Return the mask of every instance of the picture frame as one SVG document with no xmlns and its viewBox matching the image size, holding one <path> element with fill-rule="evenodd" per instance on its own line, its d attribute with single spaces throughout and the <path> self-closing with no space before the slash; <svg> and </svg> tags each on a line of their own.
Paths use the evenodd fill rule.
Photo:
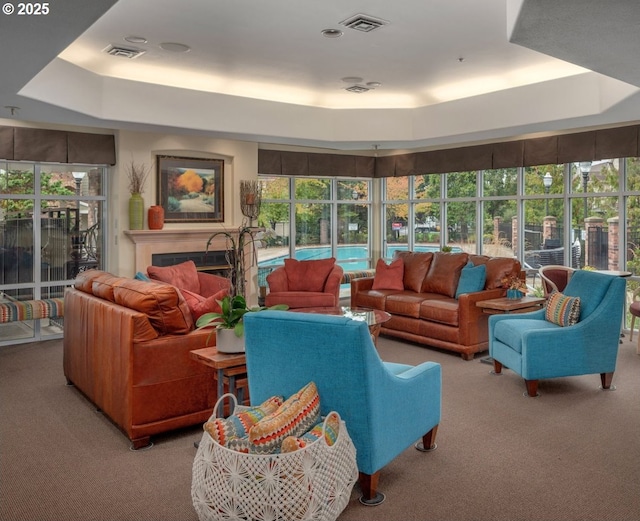
<svg viewBox="0 0 640 521">
<path fill-rule="evenodd" d="M 217 159 L 192 158 L 169 156 L 157 156 L 157 202 L 164 210 L 165 222 L 224 222 L 224 160 Z"/>
</svg>

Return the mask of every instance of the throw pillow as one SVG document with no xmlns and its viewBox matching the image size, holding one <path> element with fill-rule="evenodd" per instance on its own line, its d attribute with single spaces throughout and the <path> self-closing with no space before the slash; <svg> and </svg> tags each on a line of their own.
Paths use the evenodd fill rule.
<svg viewBox="0 0 640 521">
<path fill-rule="evenodd" d="M 431 265 L 422 285 L 422 292 L 427 293 L 435 293 L 448 296 L 453 298 L 455 296 L 461 271 L 468 261 L 468 253 L 455 253 L 435 252 Z"/>
<path fill-rule="evenodd" d="M 196 265 L 190 260 L 176 265 L 163 267 L 151 266 L 147 267 L 147 272 L 150 278 L 170 284 L 180 289 L 185 289 L 199 294 L 200 289 L 200 285 L 198 277 Z"/>
<path fill-rule="evenodd" d="M 283 440 L 289 436 L 300 436 L 308 430 L 318 422 L 320 409 L 320 400 L 315 383 L 311 381 L 299 391 L 287 399 L 277 410 L 254 425 L 249 431 L 250 452 L 256 454 L 272 454 L 279 451 Z"/>
<path fill-rule="evenodd" d="M 376 267 L 372 289 L 375 290 L 387 289 L 394 290 L 403 290 L 404 262 L 402 258 L 398 258 L 387 265 L 383 259 L 378 259 Z"/>
<path fill-rule="evenodd" d="M 482 264 L 477 266 L 475 266 L 470 260 L 466 266 L 462 269 L 455 296 L 457 300 L 462 293 L 470 293 L 480 291 L 484 289 L 486 277 L 486 266 Z"/>
<path fill-rule="evenodd" d="M 579 321 L 580 313 L 580 298 L 567 296 L 559 292 L 553 292 L 550 296 L 547 303 L 545 311 L 545 316 L 546 320 L 560 326 L 569 326 L 574 325 Z"/>
<path fill-rule="evenodd" d="M 196 293 L 183 289 L 180 290 L 186 301 L 195 323 L 202 315 L 208 313 L 221 313 L 222 310 L 218 301 L 229 295 L 229 291 L 225 288 L 209 297 L 204 297 Z"/>
<path fill-rule="evenodd" d="M 326 421 L 326 430 L 324 427 L 324 420 L 317 424 L 310 430 L 299 437 L 290 436 L 284 439 L 281 446 L 281 453 L 293 452 L 305 447 L 309 444 L 321 439 L 323 434 L 324 428 L 325 441 L 328 446 L 332 446 L 336 442 L 339 431 L 339 422 L 337 414 L 331 414 Z"/>
<path fill-rule="evenodd" d="M 152 280 L 145 274 L 139 271 L 135 274 L 134 279 L 143 281 L 148 282 Z"/>
<path fill-rule="evenodd" d="M 300 261 L 290 258 L 284 259 L 284 267 L 287 279 L 289 291 L 300 291 L 323 292 L 326 281 L 335 264 L 335 258 L 332 257 L 327 259 Z"/>
<path fill-rule="evenodd" d="M 228 446 L 232 440 L 244 437 L 249 431 L 251 427 L 270 414 L 276 411 L 283 404 L 283 398 L 280 396 L 273 396 L 258 406 L 249 408 L 238 412 L 226 418 L 219 418 L 211 419 L 204 424 L 203 429 L 210 435 L 213 440 L 222 445 Z M 239 450 L 236 446 L 233 450 Z"/>
</svg>

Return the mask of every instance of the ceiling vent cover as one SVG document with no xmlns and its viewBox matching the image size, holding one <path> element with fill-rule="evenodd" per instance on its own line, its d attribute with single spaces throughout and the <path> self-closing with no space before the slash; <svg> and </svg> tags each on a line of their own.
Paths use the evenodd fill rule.
<svg viewBox="0 0 640 521">
<path fill-rule="evenodd" d="M 358 14 L 348 19 L 343 20 L 340 24 L 352 29 L 364 32 L 370 32 L 383 26 L 388 24 L 389 22 L 385 20 L 362 14 Z"/>
<path fill-rule="evenodd" d="M 354 85 L 346 88 L 344 89 L 348 91 L 355 93 L 361 93 L 368 92 L 370 89 L 366 87 L 358 85 Z"/>
<path fill-rule="evenodd" d="M 103 51 L 112 56 L 121 57 L 129 59 L 134 59 L 140 56 L 145 53 L 145 51 L 138 49 L 122 47 L 120 46 L 111 45 Z"/>
</svg>

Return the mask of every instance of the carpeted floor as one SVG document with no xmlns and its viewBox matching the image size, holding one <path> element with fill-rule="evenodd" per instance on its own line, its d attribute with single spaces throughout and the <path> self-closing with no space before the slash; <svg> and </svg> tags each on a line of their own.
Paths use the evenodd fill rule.
<svg viewBox="0 0 640 521">
<path fill-rule="evenodd" d="M 380 337 L 378 349 L 385 360 L 416 364 L 429 359 L 443 364 L 443 415 L 437 438 L 438 450 L 424 454 L 409 448 L 382 471 L 379 487 L 388 497 L 378 508 L 359 505 L 357 486 L 340 520 L 435 520 L 440 521 L 529 520 L 621 521 L 640 520 L 640 357 L 627 338 L 620 348 L 614 392 L 602 392 L 598 375 L 541 381 L 539 398 L 526 398 L 522 380 L 507 369 L 502 376 L 490 375 L 491 367 L 477 360 L 465 362 L 458 356 Z M 5 521 L 108 521 L 197 521 L 190 499 L 191 465 L 196 451 L 192 443 L 201 437 L 200 426 L 155 438 L 155 446 L 147 451 L 130 452 L 128 440 L 74 388 L 66 386 L 62 370 L 62 340 L 0 347 L 0 520 Z"/>
</svg>

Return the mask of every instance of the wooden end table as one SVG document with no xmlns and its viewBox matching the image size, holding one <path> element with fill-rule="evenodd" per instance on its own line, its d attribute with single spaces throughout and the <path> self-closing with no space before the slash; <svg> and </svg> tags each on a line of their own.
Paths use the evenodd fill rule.
<svg viewBox="0 0 640 521">
<path fill-rule="evenodd" d="M 244 405 L 244 388 L 247 384 L 246 358 L 244 353 L 233 354 L 219 353 L 215 347 L 210 347 L 190 351 L 190 355 L 193 359 L 210 367 L 216 369 L 217 393 L 217 400 L 224 394 L 224 384 L 227 383 L 229 393 L 234 394 L 238 400 L 239 405 Z M 224 411 L 218 411 L 222 415 Z"/>
</svg>

